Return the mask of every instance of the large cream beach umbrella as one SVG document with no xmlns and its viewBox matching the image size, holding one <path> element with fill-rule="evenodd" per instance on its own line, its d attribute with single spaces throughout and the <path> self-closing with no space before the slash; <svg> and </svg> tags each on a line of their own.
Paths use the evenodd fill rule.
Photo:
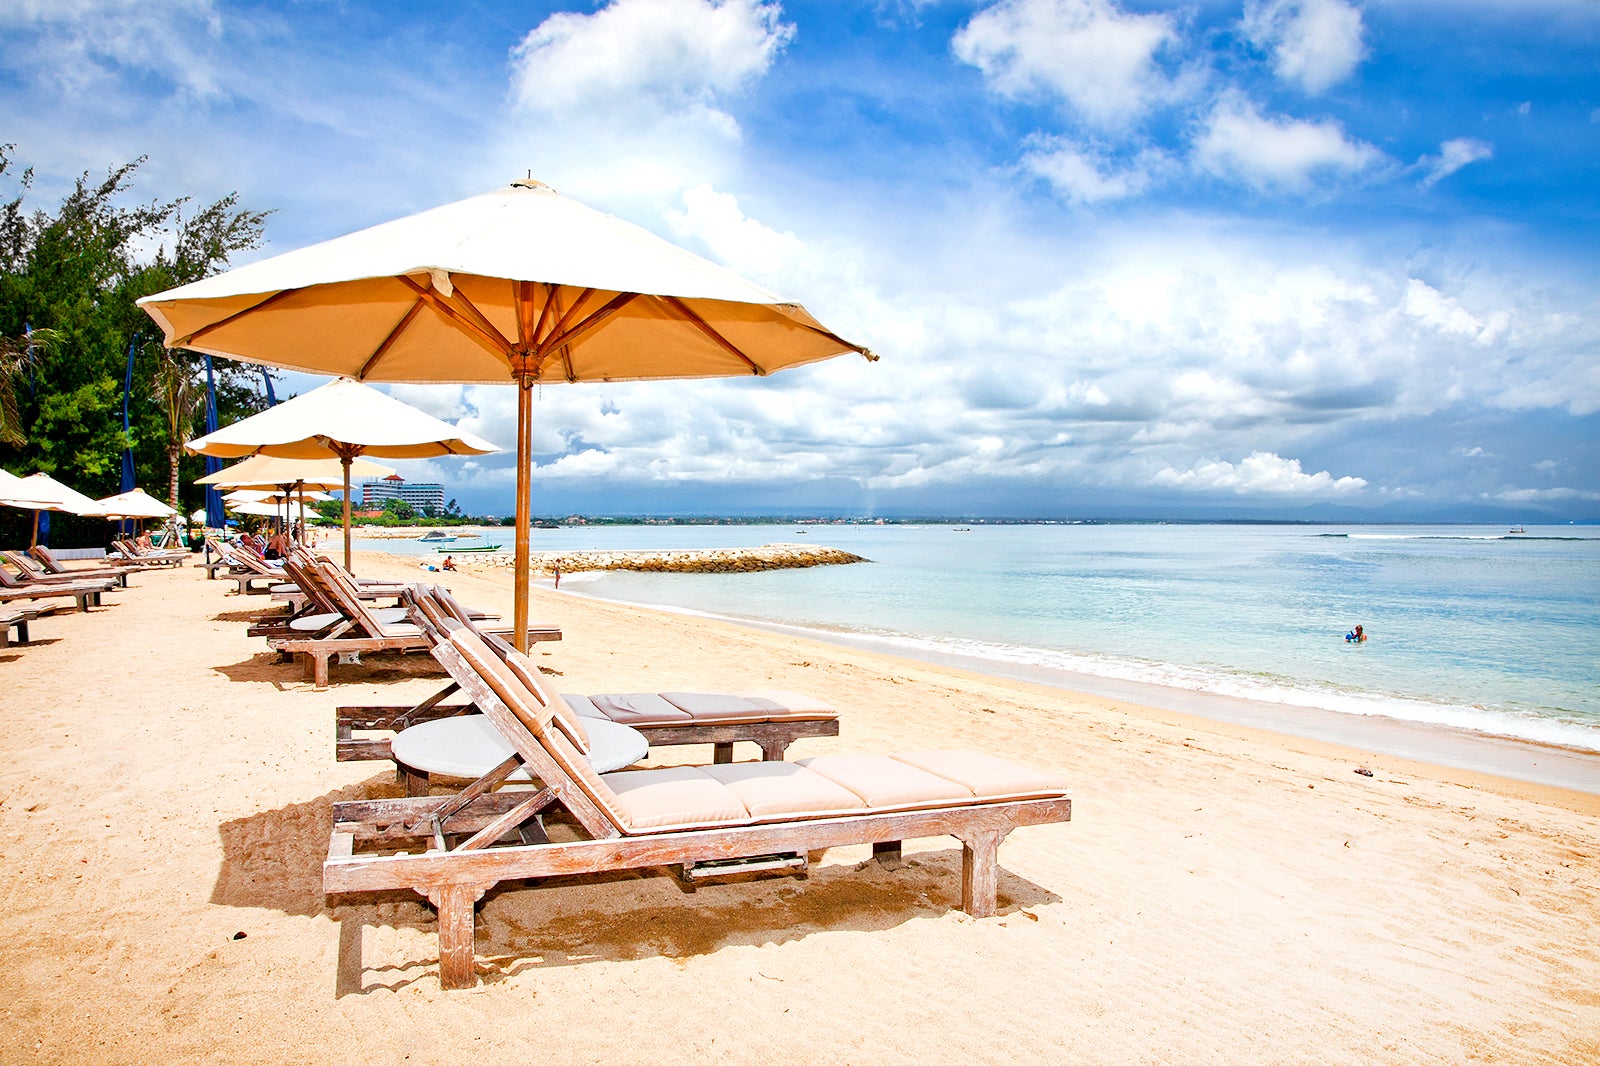
<svg viewBox="0 0 1600 1066">
<path fill-rule="evenodd" d="M 238 458 L 258 454 L 288 459 L 339 458 L 342 468 L 344 542 L 344 566 L 351 569 L 350 477 L 352 460 L 366 453 L 388 458 L 421 458 L 451 455 L 483 455 L 499 450 L 495 445 L 361 383 L 343 377 L 189 442 L 186 447 L 192 451 L 221 458 Z"/>
<path fill-rule="evenodd" d="M 341 374 L 365 381 L 516 384 L 518 405 L 514 642 L 526 649 L 530 544 L 532 389 L 542 383 L 757 376 L 851 352 L 876 357 L 825 329 L 803 307 L 633 225 L 561 196 L 541 183 L 529 180 L 272 258 L 139 300 L 163 330 L 166 344 L 300 371 Z"/>
</svg>

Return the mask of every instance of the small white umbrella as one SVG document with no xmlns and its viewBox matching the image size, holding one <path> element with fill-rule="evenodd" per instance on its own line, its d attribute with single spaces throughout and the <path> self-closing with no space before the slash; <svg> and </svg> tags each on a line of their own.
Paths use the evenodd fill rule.
<svg viewBox="0 0 1600 1066">
<path fill-rule="evenodd" d="M 98 501 L 106 517 L 113 520 L 154 518 L 167 519 L 177 514 L 173 508 L 136 487 L 127 492 L 104 498 Z"/>
<path fill-rule="evenodd" d="M 232 464 L 213 474 L 197 479 L 195 484 L 237 488 L 273 488 L 300 485 L 322 489 L 339 489 L 343 483 L 343 463 L 336 458 L 314 459 L 285 459 L 263 454 L 257 454 Z M 394 468 L 361 458 L 351 460 L 350 473 L 352 477 L 380 478 L 395 474 Z"/>
<path fill-rule="evenodd" d="M 258 454 L 293 459 L 337 457 L 343 465 L 345 568 L 351 569 L 350 465 L 357 456 L 368 454 L 389 458 L 418 458 L 451 455 L 479 455 L 497 451 L 496 446 L 368 386 L 347 378 L 341 378 L 188 443 L 189 450 L 222 458 L 238 458 Z"/>
<path fill-rule="evenodd" d="M 16 507 L 35 511 L 33 526 L 32 543 L 37 544 L 39 518 L 37 513 L 46 510 L 59 511 L 87 516 L 105 517 L 105 513 L 97 502 L 41 472 L 16 480 L 16 484 L 0 501 Z"/>
</svg>

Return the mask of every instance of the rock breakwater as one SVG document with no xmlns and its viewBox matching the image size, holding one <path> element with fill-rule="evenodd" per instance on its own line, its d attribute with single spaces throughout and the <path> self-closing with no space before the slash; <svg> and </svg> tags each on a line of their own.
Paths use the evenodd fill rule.
<svg viewBox="0 0 1600 1066">
<path fill-rule="evenodd" d="M 868 562 L 865 558 L 832 547 L 794 544 L 770 544 L 751 548 L 734 548 L 608 551 L 594 550 L 534 552 L 531 560 L 534 570 L 551 575 L 557 566 L 565 573 L 599 570 L 626 570 L 652 572 L 732 573 Z M 505 556 L 504 565 L 510 565 L 510 556 Z"/>
</svg>

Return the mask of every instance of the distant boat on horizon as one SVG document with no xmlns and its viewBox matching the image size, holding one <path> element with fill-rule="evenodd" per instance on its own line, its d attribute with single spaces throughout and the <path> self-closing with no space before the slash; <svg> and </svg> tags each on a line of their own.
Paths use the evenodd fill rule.
<svg viewBox="0 0 1600 1066">
<path fill-rule="evenodd" d="M 1519 525 L 1519 526 L 1509 529 L 1507 533 L 1514 534 L 1525 534 L 1527 531 L 1524 526 Z"/>
</svg>

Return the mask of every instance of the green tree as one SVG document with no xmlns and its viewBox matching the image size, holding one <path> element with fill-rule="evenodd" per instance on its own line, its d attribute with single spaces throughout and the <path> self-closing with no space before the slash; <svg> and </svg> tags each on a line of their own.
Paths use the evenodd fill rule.
<svg viewBox="0 0 1600 1066">
<path fill-rule="evenodd" d="M 59 343 L 60 335 L 52 330 L 40 329 L 18 338 L 0 337 L 0 443 L 18 446 L 26 444 L 16 390 L 25 370 L 31 367 L 37 353 L 47 351 Z"/>
<path fill-rule="evenodd" d="M 155 325 L 136 304 L 137 298 L 213 274 L 226 266 L 231 255 L 260 245 L 266 213 L 241 209 L 234 194 L 194 210 L 186 197 L 164 202 L 130 203 L 131 187 L 143 159 L 111 168 L 100 181 L 84 173 L 54 212 L 23 207 L 34 180 L 31 168 L 15 175 L 10 145 L 0 146 L 0 178 L 15 194 L 0 204 L 0 338 L 21 338 L 29 327 L 52 330 L 59 342 L 42 351 L 37 344 L 24 376 L 9 345 L 10 369 L 0 371 L 0 405 L 9 391 L 15 409 L 4 420 L 16 432 L 4 435 L 0 456 L 9 468 L 47 470 L 93 497 L 118 490 L 121 451 L 131 446 L 139 479 L 170 478 L 173 430 L 158 363 L 165 358 L 187 362 L 197 384 L 202 360 L 190 353 L 164 354 Z M 259 367 L 217 360 L 219 419 L 224 425 L 264 407 Z M 121 413 L 123 382 L 131 347 L 139 402 L 130 406 L 130 432 L 123 433 Z M 189 487 L 202 468 L 200 458 L 180 454 L 180 483 Z"/>
<path fill-rule="evenodd" d="M 397 519 L 402 522 L 409 522 L 415 520 L 416 516 L 414 508 L 407 501 L 397 498 L 391 498 L 385 501 L 383 510 L 385 515 Z"/>
<path fill-rule="evenodd" d="M 169 505 L 182 514 L 179 497 L 180 483 L 180 465 L 186 440 L 190 439 L 195 417 L 205 399 L 204 389 L 197 379 L 192 362 L 177 351 L 160 348 L 151 384 L 153 396 L 167 420 L 166 450 L 169 467 Z"/>
</svg>

